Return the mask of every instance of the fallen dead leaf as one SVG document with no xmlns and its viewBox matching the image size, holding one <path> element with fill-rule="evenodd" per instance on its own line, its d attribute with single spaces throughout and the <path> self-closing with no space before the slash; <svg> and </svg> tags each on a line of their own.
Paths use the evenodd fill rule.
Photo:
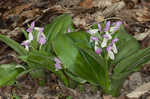
<svg viewBox="0 0 150 99">
<path fill-rule="evenodd" d="M 120 2 L 118 2 L 114 4 L 110 7 L 106 8 L 103 12 L 103 16 L 107 17 L 112 15 L 116 13 L 118 11 L 125 7 L 125 3 L 122 1 Z"/>
<path fill-rule="evenodd" d="M 112 0 L 94 0 L 93 2 L 93 6 L 96 7 L 103 9 L 104 8 L 112 6 Z"/>
<path fill-rule="evenodd" d="M 19 16 L 23 17 L 32 18 L 33 17 L 37 14 L 39 13 L 39 9 L 38 8 L 36 9 L 25 11 Z"/>
<path fill-rule="evenodd" d="M 136 19 L 140 22 L 145 22 L 150 21 L 150 12 L 149 14 L 150 10 L 150 9 L 146 8 L 144 8 L 142 9 L 136 10 L 136 16 L 137 18 Z"/>
<path fill-rule="evenodd" d="M 150 35 L 150 30 L 148 30 L 148 31 L 143 33 L 137 34 L 133 37 L 136 38 L 138 40 L 143 40 L 148 36 Z"/>
<path fill-rule="evenodd" d="M 80 2 L 80 6 L 84 8 L 88 9 L 93 7 L 93 0 L 84 0 Z"/>
<path fill-rule="evenodd" d="M 134 99 L 139 99 L 141 95 L 142 95 L 150 90 L 150 82 L 148 83 L 146 83 L 137 88 L 132 92 L 128 94 L 127 95 L 128 98 L 131 99 L 136 98 Z"/>
<path fill-rule="evenodd" d="M 15 16 L 18 16 L 20 13 L 21 15 L 21 13 L 23 10 L 31 7 L 31 4 L 25 4 L 17 6 L 15 8 L 11 9 L 10 10 L 5 12 L 2 17 L 2 19 L 6 19 L 7 17 L 8 16 L 12 14 Z"/>
<path fill-rule="evenodd" d="M 103 99 L 112 99 L 112 96 L 110 95 L 105 95 L 104 94 Z"/>
</svg>

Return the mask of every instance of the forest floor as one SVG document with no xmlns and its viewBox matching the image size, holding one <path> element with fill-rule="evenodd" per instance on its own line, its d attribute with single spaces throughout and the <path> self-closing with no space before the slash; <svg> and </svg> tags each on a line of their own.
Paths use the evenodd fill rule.
<svg viewBox="0 0 150 99">
<path fill-rule="evenodd" d="M 131 35 L 137 39 L 141 46 L 141 49 L 145 48 L 150 45 L 150 0 L 0 0 L 0 33 L 8 36 L 18 42 L 22 42 L 24 39 L 22 29 L 26 29 L 27 25 L 33 21 L 36 21 L 36 25 L 41 27 L 51 22 L 55 17 L 64 13 L 70 13 L 73 18 L 73 23 L 77 30 L 79 29 L 86 30 L 90 26 L 95 23 L 102 22 L 105 20 L 109 20 L 114 21 L 121 20 L 125 28 Z M 46 79 L 45 77 L 46 85 L 42 87 L 39 83 L 39 79 L 33 79 L 28 74 L 18 80 L 15 85 L 6 87 L 0 88 L 0 99 L 115 99 L 110 96 L 104 95 L 99 88 L 96 88 L 88 84 L 89 83 L 83 85 L 72 88 L 67 88 L 57 79 L 55 75 L 50 72 L 46 71 Z M 116 99 L 132 99 L 132 97 L 127 97 L 128 93 L 129 94 L 137 88 L 150 82 L 150 63 L 143 66 L 139 71 L 134 73 L 130 76 L 128 78 L 125 82 L 121 90 L 121 96 Z M 13 62 L 20 63 L 20 60 L 16 58 L 17 54 L 4 43 L 0 42 L 0 64 L 7 64 Z M 138 97 L 140 99 L 150 99 L 150 90 L 148 90 Z M 147 85 L 150 87 L 150 84 Z"/>
</svg>

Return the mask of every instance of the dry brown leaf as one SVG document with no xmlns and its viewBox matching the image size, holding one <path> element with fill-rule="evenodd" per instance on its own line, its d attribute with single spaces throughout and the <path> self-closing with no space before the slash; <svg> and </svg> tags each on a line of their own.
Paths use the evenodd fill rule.
<svg viewBox="0 0 150 99">
<path fill-rule="evenodd" d="M 39 13 L 39 9 L 37 8 L 38 9 L 28 10 L 23 12 L 20 16 L 23 17 L 31 18 L 38 14 Z"/>
<path fill-rule="evenodd" d="M 137 10 L 136 11 L 136 19 L 140 22 L 145 22 L 150 21 L 150 9 L 146 8 L 141 9 Z"/>
<path fill-rule="evenodd" d="M 112 96 L 110 95 L 105 95 L 104 94 L 103 99 L 112 99 Z"/>
<path fill-rule="evenodd" d="M 112 7 L 106 8 L 103 12 L 103 16 L 107 17 L 113 14 L 116 14 L 114 13 L 120 10 L 125 7 L 125 3 L 122 1 L 117 3 L 116 3 L 111 6 Z"/>
<path fill-rule="evenodd" d="M 20 13 L 21 15 L 21 13 L 23 10 L 28 8 L 31 7 L 31 4 L 24 4 L 22 5 L 14 7 L 16 8 L 10 9 L 10 10 L 5 12 L 2 17 L 4 19 L 8 18 L 6 17 L 12 14 L 16 16 L 18 16 Z"/>
<path fill-rule="evenodd" d="M 82 0 L 84 1 L 80 2 L 80 6 L 84 8 L 88 9 L 93 7 L 93 0 Z"/>
<path fill-rule="evenodd" d="M 15 7 L 14 12 L 17 16 L 18 15 L 25 9 L 30 8 L 32 4 L 23 4 L 25 5 L 17 6 Z"/>
<path fill-rule="evenodd" d="M 97 7 L 103 9 L 103 8 L 112 6 L 112 0 L 94 0 L 93 3 L 94 7 Z"/>
<path fill-rule="evenodd" d="M 136 99 L 139 99 L 140 97 L 141 96 L 146 93 L 150 90 L 150 82 L 148 83 L 146 83 L 137 88 L 132 92 L 128 94 L 127 93 L 127 97 L 130 99 L 134 99 L 132 98 Z"/>
<path fill-rule="evenodd" d="M 150 30 L 148 30 L 148 31 L 143 33 L 137 34 L 133 37 L 136 38 L 138 40 L 143 40 L 148 36 L 150 35 Z"/>
<path fill-rule="evenodd" d="M 94 19 L 98 22 L 103 22 L 104 20 L 104 16 L 98 15 L 100 16 L 98 16 Z"/>
</svg>

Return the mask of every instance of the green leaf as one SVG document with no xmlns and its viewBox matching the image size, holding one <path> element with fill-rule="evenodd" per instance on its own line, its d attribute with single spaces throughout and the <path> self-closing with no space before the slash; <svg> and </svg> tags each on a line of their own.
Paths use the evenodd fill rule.
<svg viewBox="0 0 150 99">
<path fill-rule="evenodd" d="M 54 60 L 54 56 L 48 53 L 39 51 L 33 51 L 35 52 L 30 52 L 28 57 L 27 58 L 27 62 L 30 68 L 33 68 L 34 70 L 30 72 L 33 77 L 36 78 L 42 77 L 44 74 L 43 75 L 44 71 L 43 69 L 47 69 L 51 71 L 59 77 L 67 87 L 68 85 L 68 81 L 66 77 L 63 73 L 62 71 L 56 71 L 54 65 L 55 64 Z"/>
<path fill-rule="evenodd" d="M 65 73 L 68 77 L 77 82 L 82 84 L 86 82 L 87 82 L 87 81 L 83 79 L 78 76 L 76 76 L 68 71 L 65 72 Z"/>
<path fill-rule="evenodd" d="M 34 52 L 30 52 L 27 58 L 28 59 L 26 59 L 29 64 L 30 67 L 37 68 L 43 68 L 48 69 L 54 71 L 54 65 L 53 67 L 54 62 L 53 59 L 54 55 L 53 57 L 52 55 L 45 52 L 37 51 L 32 51 Z"/>
<path fill-rule="evenodd" d="M 81 36 L 78 36 L 74 34 L 68 36 L 68 35 L 63 34 L 58 36 L 55 41 L 52 42 L 54 50 L 56 54 L 62 62 L 64 64 L 65 68 L 72 72 L 74 74 L 88 81 L 93 83 L 102 85 L 103 87 L 104 88 L 109 86 L 108 73 L 107 69 L 104 68 L 107 68 L 106 64 L 104 63 L 104 59 L 101 57 L 95 54 L 95 53 L 92 49 L 91 50 L 88 45 L 87 39 L 81 39 L 86 36 L 81 35 L 83 34 L 77 33 L 77 34 Z M 89 49 L 86 49 L 86 47 L 89 48 Z M 76 36 L 73 36 L 74 35 Z"/>
<path fill-rule="evenodd" d="M 77 49 L 74 45 L 71 39 L 65 35 L 61 34 L 63 35 L 60 35 L 53 41 L 52 42 L 53 47 L 56 54 L 62 62 L 64 64 L 65 68 L 70 68 L 70 66 L 74 65 L 74 63 L 78 54 L 79 53 Z"/>
<path fill-rule="evenodd" d="M 115 65 L 122 60 L 131 55 L 135 53 L 139 50 L 140 47 L 137 41 L 137 40 L 127 33 L 123 27 L 122 25 L 121 27 L 118 31 L 117 35 L 116 35 L 119 40 L 117 43 L 118 52 L 115 58 L 115 59 L 112 64 Z"/>
<path fill-rule="evenodd" d="M 0 86 L 4 86 L 8 84 L 10 83 L 8 82 L 14 81 L 16 79 L 17 75 L 18 75 L 24 70 L 21 68 L 16 68 L 17 65 L 15 64 L 4 64 L 0 65 Z"/>
<path fill-rule="evenodd" d="M 26 55 L 27 53 L 27 52 L 23 46 L 22 46 L 17 42 L 5 36 L 0 34 L 0 40 L 4 42 L 13 49 L 19 54 L 22 55 Z"/>
<path fill-rule="evenodd" d="M 121 77 L 119 76 L 123 77 L 125 76 L 125 77 L 129 75 L 130 73 L 134 71 L 134 69 L 141 67 L 142 65 L 143 64 L 149 61 L 150 59 L 150 47 L 147 48 L 143 50 L 140 50 L 132 55 L 123 60 L 118 63 L 114 69 L 114 75 L 117 75 L 117 77 Z"/>
<path fill-rule="evenodd" d="M 107 66 L 104 60 L 101 56 L 99 56 L 91 49 L 90 49 L 83 47 L 80 46 L 80 50 L 81 58 L 78 58 L 78 59 L 75 64 L 74 69 L 74 71 L 78 73 L 78 76 L 82 77 L 80 78 L 84 78 L 84 79 L 93 83 L 101 85 L 102 88 L 105 89 L 109 87 L 109 77 L 108 73 Z M 83 64 L 80 63 L 82 62 Z"/>
<path fill-rule="evenodd" d="M 53 20 L 51 24 L 46 25 L 45 30 L 44 28 L 44 32 L 47 38 L 46 44 L 44 45 L 44 49 L 48 52 L 50 52 L 51 45 L 51 41 L 56 40 L 54 39 L 58 36 L 57 35 L 61 34 L 66 33 L 66 32 L 68 28 L 70 24 L 71 26 L 72 20 L 71 16 L 67 14 L 62 14 L 64 15 L 59 16 L 54 20 Z"/>
</svg>

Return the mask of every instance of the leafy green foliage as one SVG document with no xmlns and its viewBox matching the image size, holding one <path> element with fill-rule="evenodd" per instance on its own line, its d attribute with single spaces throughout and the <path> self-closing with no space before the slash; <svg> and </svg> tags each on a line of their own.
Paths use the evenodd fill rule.
<svg viewBox="0 0 150 99">
<path fill-rule="evenodd" d="M 23 69 L 20 65 L 19 67 L 15 64 L 2 64 L 4 65 L 0 65 L 0 87 L 6 85 L 7 85 L 11 82 L 13 81 L 14 82 L 16 78 L 23 70 Z"/>
<path fill-rule="evenodd" d="M 62 14 L 64 15 L 58 16 L 54 21 L 53 19 L 52 23 L 45 26 L 44 32 L 47 38 L 47 41 L 44 47 L 44 49 L 48 52 L 50 52 L 51 47 L 50 43 L 54 40 L 56 39 L 54 38 L 58 37 L 56 36 L 64 33 L 66 33 L 66 32 L 68 28 L 70 24 L 71 26 L 72 20 L 71 16 L 67 14 Z"/>
<path fill-rule="evenodd" d="M 68 79 L 70 78 L 75 81 L 79 83 L 83 83 L 88 82 L 96 86 L 101 86 L 104 92 L 112 95 L 117 96 L 122 85 L 125 79 L 133 72 L 141 67 L 142 65 L 150 60 L 150 47 L 145 49 L 141 50 L 137 41 L 130 35 L 126 32 L 122 25 L 120 26 L 121 21 L 117 23 L 119 27 L 115 27 L 114 28 L 115 24 L 110 24 L 108 21 L 101 25 L 101 30 L 98 25 L 93 25 L 92 29 L 95 29 L 95 34 L 90 34 L 84 31 L 74 32 L 71 16 L 67 14 L 62 15 L 55 18 L 51 23 L 45 26 L 43 35 L 46 37 L 46 43 L 39 45 L 38 39 L 38 35 L 40 31 L 35 29 L 32 33 L 34 38 L 30 42 L 29 37 L 26 31 L 23 31 L 25 36 L 28 40 L 30 45 L 28 51 L 17 42 L 5 36 L 0 35 L 0 40 L 4 42 L 17 52 L 20 56 L 18 57 L 23 60 L 28 66 L 24 66 L 25 70 L 22 68 L 16 68 L 15 64 L 0 65 L 0 86 L 7 85 L 15 80 L 16 77 L 19 77 L 29 72 L 33 77 L 37 78 L 45 76 L 44 70 L 47 69 L 54 73 L 58 77 L 59 77 L 67 87 L 70 83 Z M 112 44 L 116 44 L 118 52 L 113 51 L 106 48 L 114 46 Z M 103 53 L 99 54 L 95 53 L 96 47 L 101 47 Z M 61 70 L 57 70 L 56 66 L 60 66 L 58 65 L 62 65 Z M 114 27 L 106 31 L 107 27 Z M 66 33 L 69 28 L 71 31 L 70 33 Z M 104 45 L 102 48 L 102 43 L 109 43 Z M 113 31 L 117 28 L 118 30 L 113 33 Z M 94 39 L 91 43 L 91 36 Z M 60 59 L 56 61 L 56 57 Z M 109 56 L 114 54 L 114 57 Z M 107 35 L 109 37 L 103 37 Z M 116 39 L 118 41 L 112 41 Z M 97 45 L 95 44 L 97 40 Z M 109 33 L 106 32 L 111 32 Z"/>
<path fill-rule="evenodd" d="M 34 29 L 32 33 L 33 37 L 33 40 L 29 42 L 30 44 L 29 51 L 28 51 L 22 46 L 17 42 L 7 37 L 0 34 L 0 40 L 4 42 L 13 49 L 20 55 L 19 58 L 23 60 L 23 61 L 27 63 L 27 66 L 24 66 L 28 69 L 18 73 L 16 69 L 12 70 L 13 71 L 9 71 L 6 73 L 10 72 L 13 77 L 16 77 L 19 73 L 19 77 L 25 75 L 23 74 L 29 73 L 35 78 L 40 78 L 45 76 L 44 69 L 47 69 L 51 71 L 57 75 L 63 81 L 66 86 L 68 85 L 68 81 L 66 77 L 62 71 L 56 71 L 54 65 L 55 64 L 54 59 L 55 53 L 52 52 L 51 47 L 51 42 L 58 36 L 56 35 L 62 34 L 66 32 L 69 26 L 72 22 L 71 16 L 67 14 L 66 14 L 59 16 L 53 20 L 51 24 L 46 25 L 45 30 L 44 28 L 44 33 L 47 38 L 46 39 L 46 44 L 42 46 L 39 46 L 37 39 L 39 31 L 38 29 Z M 7 80 L 5 81 L 0 80 L 1 85 L 3 85 L 7 83 L 7 81 L 12 80 L 14 80 L 9 77 L 3 77 Z M 25 38 L 29 40 L 29 36 L 27 32 L 23 30 L 23 32 L 25 36 Z M 0 71 L 0 75 L 5 76 L 1 74 L 2 73 L 4 72 Z M 72 27 L 69 28 L 73 29 Z M 9 64 L 8 65 L 9 67 Z"/>
<path fill-rule="evenodd" d="M 22 47 L 24 46 L 22 46 L 17 42 L 5 36 L 0 34 L 0 40 L 4 42 L 13 49 L 19 54 L 22 55 L 26 55 L 27 53 L 27 51 Z"/>
</svg>

